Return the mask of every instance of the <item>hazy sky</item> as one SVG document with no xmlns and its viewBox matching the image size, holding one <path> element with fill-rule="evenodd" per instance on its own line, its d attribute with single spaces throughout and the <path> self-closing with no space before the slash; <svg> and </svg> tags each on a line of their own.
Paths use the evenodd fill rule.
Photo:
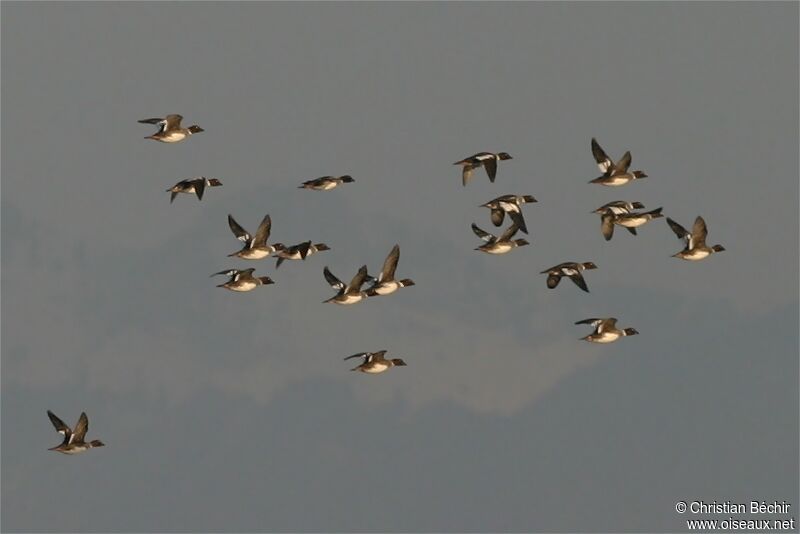
<svg viewBox="0 0 800 534">
<path fill-rule="evenodd" d="M 28 3 L 2 2 L 2 531 L 684 531 L 686 518 L 673 510 L 678 500 L 787 500 L 798 513 L 798 3 Z M 604 242 L 594 208 L 615 199 L 638 200 L 689 227 L 700 213 L 709 225 L 709 244 L 723 243 L 727 251 L 696 264 L 669 257 L 683 247 L 662 219 Z M 402 248 L 397 275 L 414 279 L 417 286 L 349 308 L 320 303 L 333 294 L 321 275 L 324 265 L 346 280 L 365 262 L 375 273 L 395 242 Z M 531 245 L 497 257 L 479 253 L 470 223 L 495 231 L 481 203 L 504 193 L 532 194 L 540 203 L 524 206 Z M 333 250 L 275 269 L 274 260 L 250 262 L 225 257 L 240 247 L 226 225 L 228 212 L 250 231 L 269 212 L 274 240 L 326 242 Z M 650 177 L 617 190 L 586 184 L 598 175 L 589 147 L 593 135 L 614 158 L 628 150 Z M 48 408 L 72 425 L 84 409 L 90 417 L 89 437 L 108 446 L 73 458 L 46 451 L 60 441 L 45 414 Z M 155 129 L 136 120 L 178 112 L 206 131 L 174 146 L 142 139 Z M 604 347 L 577 340 L 591 330 L 575 320 L 613 315 L 642 334 Z M 277 283 L 241 295 L 216 288 L 212 272 L 250 265 Z M 466 189 L 454 161 L 482 150 L 510 152 L 492 185 L 480 169 Z M 540 271 L 562 261 L 591 261 L 600 269 L 587 273 L 588 295 L 567 281 L 550 291 Z M 350 373 L 346 355 L 382 349 L 410 364 L 378 376 Z M 182 194 L 171 206 L 166 187 L 197 174 L 222 180 L 201 202 Z M 326 193 L 296 189 L 299 182 L 329 174 L 351 174 L 356 182 Z"/>
</svg>

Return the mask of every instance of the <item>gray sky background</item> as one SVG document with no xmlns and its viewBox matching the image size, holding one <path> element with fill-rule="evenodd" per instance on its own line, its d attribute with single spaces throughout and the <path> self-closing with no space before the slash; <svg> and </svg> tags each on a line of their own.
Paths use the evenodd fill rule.
<svg viewBox="0 0 800 534">
<path fill-rule="evenodd" d="M 2 3 L 2 531 L 683 531 L 686 517 L 673 511 L 677 500 L 788 500 L 798 514 L 798 3 L 323 3 Z M 709 244 L 722 243 L 728 251 L 695 264 L 669 257 L 683 247 L 662 220 L 604 242 L 593 209 L 614 199 L 639 200 L 688 226 L 701 213 L 709 225 Z M 394 243 L 402 246 L 398 275 L 415 279 L 416 287 L 348 308 L 320 304 L 331 295 L 321 268 L 348 279 L 363 262 L 376 272 Z M 533 194 L 540 202 L 524 207 L 532 245 L 497 258 L 480 253 L 469 223 L 493 230 L 482 202 L 504 193 Z M 229 212 L 248 230 L 269 212 L 276 241 L 326 241 L 333 249 L 303 262 L 233 261 L 225 256 L 239 247 L 224 221 Z M 598 174 L 588 145 L 593 135 L 614 158 L 628 149 L 649 178 L 617 190 L 586 184 Z M 72 458 L 46 451 L 59 441 L 44 412 L 49 408 L 73 425 L 82 409 L 105 448 Z M 173 147 L 142 139 L 154 130 L 136 120 L 178 112 L 207 131 Z M 615 316 L 642 334 L 605 347 L 580 342 L 589 329 L 573 322 L 591 316 Z M 250 265 L 277 283 L 245 295 L 216 289 L 211 272 Z M 495 185 L 480 170 L 466 189 L 453 162 L 481 150 L 508 151 L 515 159 L 501 163 Z M 589 295 L 565 281 L 551 292 L 539 270 L 569 260 L 596 262 L 600 269 L 588 273 Z M 349 372 L 348 354 L 382 349 L 410 364 L 377 377 Z M 220 178 L 225 186 L 170 203 L 166 187 L 196 174 Z M 297 183 L 323 175 L 348 173 L 357 181 L 328 193 L 298 190 Z"/>
</svg>

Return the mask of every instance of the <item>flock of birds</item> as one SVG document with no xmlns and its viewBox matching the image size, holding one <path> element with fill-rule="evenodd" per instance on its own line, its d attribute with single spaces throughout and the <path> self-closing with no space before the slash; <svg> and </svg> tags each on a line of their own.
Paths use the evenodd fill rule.
<svg viewBox="0 0 800 534">
<path fill-rule="evenodd" d="M 400 253 L 399 245 L 394 245 L 385 260 L 378 277 L 370 276 L 366 265 L 362 265 L 347 285 L 324 266 L 323 276 L 336 293 L 325 301 L 341 305 L 352 305 L 371 297 L 389 295 L 402 288 L 416 285 L 412 279 L 396 279 L 395 275 Z M 513 239 L 517 232 L 529 233 L 521 210 L 523 205 L 538 202 L 532 195 L 506 194 L 480 205 L 490 210 L 490 220 L 494 226 L 501 227 L 507 215 L 511 224 L 497 237 L 472 223 L 472 230 L 484 243 L 475 249 L 490 254 L 504 254 L 529 243 L 524 238 Z M 286 260 L 302 260 L 331 248 L 324 243 L 314 243 L 310 240 L 289 247 L 276 241 L 269 245 L 271 218 L 266 214 L 253 235 L 247 231 L 229 214 L 227 223 L 235 237 L 243 243 L 242 249 L 227 256 L 248 260 L 256 260 L 271 257 L 277 258 L 276 269 Z M 615 225 L 623 227 L 635 236 L 637 228 L 663 216 L 660 208 L 645 212 L 643 203 L 618 200 L 608 203 L 593 211 L 601 217 L 601 233 L 607 241 L 612 239 Z M 615 163 L 593 138 L 591 142 L 592 153 L 602 175 L 589 182 L 616 188 L 647 176 L 642 170 L 629 170 L 632 159 L 629 150 Z M 669 227 L 684 243 L 684 248 L 672 256 L 689 261 L 700 261 L 713 253 L 725 250 L 721 245 L 707 246 L 706 239 L 708 230 L 703 217 L 697 216 L 690 232 L 670 218 L 666 218 Z M 62 443 L 50 449 L 66 454 L 75 454 L 104 445 L 100 440 L 84 441 L 89 421 L 83 412 L 73 430 L 48 409 L 48 415 L 56 430 L 63 435 Z M 159 125 L 159 131 L 144 138 L 166 143 L 176 143 L 204 130 L 197 125 L 181 127 L 182 115 L 172 114 L 162 118 L 142 119 L 140 123 Z M 634 328 L 618 328 L 614 317 L 585 318 L 574 324 L 589 324 L 595 330 L 581 339 L 595 343 L 611 343 L 623 337 L 639 334 Z M 462 183 L 465 187 L 476 169 L 483 167 L 490 181 L 494 183 L 499 162 L 514 159 L 507 153 L 480 152 L 453 164 L 462 166 Z M 547 288 L 556 288 L 564 276 L 584 291 L 589 291 L 582 272 L 598 268 L 590 262 L 563 262 L 541 272 L 547 275 Z M 260 286 L 275 283 L 268 276 L 254 276 L 255 268 L 228 269 L 212 274 L 228 276 L 228 281 L 217 286 L 236 292 L 248 292 Z M 343 360 L 361 358 L 361 363 L 350 370 L 373 374 L 407 364 L 400 358 L 385 359 L 386 350 L 353 354 Z M 180 181 L 166 191 L 171 193 L 170 203 L 180 194 L 194 194 L 201 201 L 207 188 L 221 186 L 220 179 L 199 177 Z M 354 181 L 350 175 L 322 177 L 302 183 L 299 188 L 322 191 L 329 190 Z"/>
</svg>

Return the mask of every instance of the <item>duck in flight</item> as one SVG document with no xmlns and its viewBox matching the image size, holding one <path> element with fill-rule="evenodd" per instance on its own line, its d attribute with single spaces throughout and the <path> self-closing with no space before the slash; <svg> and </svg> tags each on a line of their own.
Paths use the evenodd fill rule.
<svg viewBox="0 0 800 534">
<path fill-rule="evenodd" d="M 260 224 L 254 236 L 247 231 L 237 223 L 233 217 L 229 213 L 228 220 L 229 227 L 238 240 L 242 241 L 244 245 L 242 249 L 227 256 L 231 257 L 238 257 L 244 259 L 261 259 L 285 248 L 282 243 L 275 243 L 269 246 L 267 243 L 271 230 L 271 218 L 269 214 L 265 215 Z"/>
<path fill-rule="evenodd" d="M 617 200 L 608 203 L 596 209 L 591 213 L 601 214 L 610 213 L 615 215 L 631 213 L 633 210 L 640 209 L 644 209 L 645 207 L 643 203 L 636 201 L 632 202 L 628 201 Z"/>
<path fill-rule="evenodd" d="M 165 191 L 171 192 L 170 202 L 171 204 L 179 193 L 196 194 L 199 201 L 202 200 L 205 188 L 210 187 L 222 186 L 221 180 L 214 178 L 197 177 L 199 178 L 188 179 L 184 179 Z"/>
<path fill-rule="evenodd" d="M 534 203 L 538 201 L 531 195 L 519 195 L 510 194 L 500 196 L 479 206 L 491 209 L 491 220 L 494 225 L 498 227 L 502 225 L 506 214 L 511 218 L 512 222 L 516 224 L 523 233 L 528 233 L 524 218 L 521 211 L 521 205 L 527 203 Z"/>
<path fill-rule="evenodd" d="M 603 175 L 588 182 L 608 186 L 622 186 L 634 180 L 648 177 L 645 173 L 639 170 L 631 171 L 628 170 L 632 160 L 631 152 L 627 151 L 618 162 L 614 163 L 597 142 L 595 138 L 592 138 L 591 145 L 593 156 L 599 168 Z"/>
<path fill-rule="evenodd" d="M 698 216 L 695 220 L 691 234 L 678 223 L 667 217 L 667 223 L 679 239 L 684 239 L 686 244 L 683 250 L 672 256 L 689 261 L 698 261 L 704 259 L 713 253 L 726 250 L 723 246 L 718 244 L 710 247 L 706 245 L 707 229 L 706 223 L 702 217 Z"/>
<path fill-rule="evenodd" d="M 210 276 L 224 275 L 229 277 L 228 281 L 217 286 L 233 291 L 240 292 L 247 292 L 252 290 L 259 286 L 263 285 L 274 284 L 273 280 L 266 276 L 258 277 L 253 276 L 254 268 L 250 268 L 242 270 L 235 269 L 223 270 Z"/>
<path fill-rule="evenodd" d="M 322 302 L 326 303 L 331 302 L 341 305 L 350 305 L 361 301 L 368 296 L 366 292 L 361 290 L 361 286 L 370 278 L 368 274 L 366 265 L 363 265 L 352 279 L 350 283 L 346 285 L 334 275 L 330 271 L 326 265 L 323 271 L 325 279 L 332 288 L 338 290 L 337 294 Z"/>
<path fill-rule="evenodd" d="M 373 374 L 381 373 L 395 366 L 404 366 L 408 365 L 403 360 L 398 358 L 390 359 L 383 358 L 387 350 L 382 350 L 375 352 L 365 352 L 354 354 L 343 359 L 346 360 L 357 358 L 363 358 L 363 362 L 359 365 L 350 371 L 356 371 Z"/>
<path fill-rule="evenodd" d="M 580 339 L 590 342 L 599 343 L 610 343 L 615 341 L 622 337 L 639 334 L 639 332 L 633 328 L 618 329 L 616 326 L 617 318 L 591 318 L 578 321 L 574 324 L 588 324 L 596 328 L 592 333 Z"/>
<path fill-rule="evenodd" d="M 84 452 L 91 448 L 106 446 L 99 440 L 93 440 L 87 443 L 84 441 L 88 428 L 88 418 L 84 412 L 82 412 L 76 425 L 74 431 L 52 412 L 48 410 L 47 415 L 57 431 L 65 436 L 62 443 L 57 446 L 47 449 L 70 455 Z"/>
<path fill-rule="evenodd" d="M 601 231 L 606 241 L 610 240 L 613 236 L 614 225 L 618 225 L 624 227 L 633 235 L 637 235 L 636 228 L 645 224 L 654 219 L 663 217 L 662 209 L 661 207 L 647 212 L 634 212 L 614 214 L 613 212 L 607 211 L 601 215 Z"/>
<path fill-rule="evenodd" d="M 508 153 L 504 152 L 495 153 L 487 152 L 480 152 L 469 157 L 456 162 L 453 165 L 462 165 L 462 182 L 465 187 L 472 176 L 473 169 L 483 166 L 491 182 L 494 183 L 497 170 L 497 163 L 500 161 L 514 159 Z"/>
<path fill-rule="evenodd" d="M 491 254 L 504 254 L 509 252 L 513 249 L 522 246 L 529 245 L 528 241 L 524 239 L 512 239 L 519 228 L 515 222 L 498 237 L 483 230 L 473 223 L 472 230 L 479 238 L 483 239 L 486 243 L 474 249 Z"/>
<path fill-rule="evenodd" d="M 163 118 L 153 118 L 138 120 L 139 123 L 160 125 L 160 129 L 155 133 L 144 138 L 167 143 L 174 143 L 182 141 L 194 134 L 205 131 L 201 127 L 194 125 L 187 127 L 181 127 L 182 116 L 178 114 L 171 114 Z"/>
<path fill-rule="evenodd" d="M 304 260 L 309 256 L 321 251 L 330 250 L 330 247 L 324 243 L 318 243 L 314 244 L 309 240 L 293 246 L 282 248 L 276 251 L 277 262 L 276 263 L 276 269 L 286 260 Z"/>
<path fill-rule="evenodd" d="M 335 188 L 344 183 L 351 183 L 355 181 L 351 176 L 347 175 L 337 177 L 331 176 L 326 176 L 304 182 L 297 188 L 301 188 L 315 190 L 329 190 Z"/>
<path fill-rule="evenodd" d="M 576 262 L 565 262 L 545 270 L 539 274 L 548 274 L 547 283 L 547 287 L 551 289 L 557 287 L 562 277 L 566 276 L 570 279 L 581 289 L 586 292 L 589 292 L 587 285 L 581 273 L 584 270 L 596 269 L 598 267 L 592 262 L 586 262 L 582 263 Z"/>
<path fill-rule="evenodd" d="M 407 287 L 415 285 L 414 281 L 410 279 L 395 280 L 395 273 L 399 259 L 400 252 L 399 245 L 396 244 L 391 250 L 384 263 L 381 271 L 371 287 L 367 289 L 366 294 L 370 296 L 387 295 L 392 293 L 403 287 Z"/>
</svg>

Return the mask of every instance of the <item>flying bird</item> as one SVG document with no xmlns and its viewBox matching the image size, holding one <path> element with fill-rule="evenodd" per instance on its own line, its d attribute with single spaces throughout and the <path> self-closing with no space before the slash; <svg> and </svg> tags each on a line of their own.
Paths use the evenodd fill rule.
<svg viewBox="0 0 800 534">
<path fill-rule="evenodd" d="M 273 280 L 266 276 L 257 277 L 253 276 L 254 268 L 249 268 L 244 270 L 232 269 L 225 270 L 212 274 L 211 276 L 223 275 L 229 277 L 229 280 L 223 284 L 217 285 L 217 287 L 221 287 L 236 292 L 247 292 L 252 290 L 259 286 L 263 285 L 274 284 Z"/>
<path fill-rule="evenodd" d="M 635 201 L 633 202 L 619 200 L 610 202 L 598 208 L 591 213 L 599 214 L 610 213 L 616 215 L 629 213 L 637 209 L 644 209 L 645 207 L 643 203 Z"/>
<path fill-rule="evenodd" d="M 354 354 L 343 359 L 348 360 L 354 358 L 363 358 L 363 362 L 359 365 L 350 371 L 356 371 L 373 374 L 381 373 L 395 366 L 404 366 L 408 365 L 402 359 L 396 358 L 387 360 L 384 357 L 386 350 L 374 352 L 365 352 Z"/>
<path fill-rule="evenodd" d="M 74 431 L 52 412 L 48 410 L 47 415 L 57 431 L 65 436 L 62 443 L 47 450 L 57 451 L 61 453 L 70 455 L 84 452 L 91 448 L 106 446 L 99 440 L 93 440 L 88 443 L 84 441 L 85 435 L 88 430 L 88 419 L 84 411 L 82 412 L 76 425 Z"/>
<path fill-rule="evenodd" d="M 672 256 L 689 261 L 698 261 L 703 259 L 716 252 L 720 252 L 726 250 L 723 246 L 718 244 L 710 247 L 706 245 L 707 229 L 706 223 L 702 217 L 698 216 L 695 220 L 691 234 L 678 223 L 667 217 L 667 223 L 679 239 L 685 239 L 685 248 Z"/>
<path fill-rule="evenodd" d="M 370 278 L 368 274 L 366 265 L 363 265 L 358 271 L 349 284 L 345 284 L 334 275 L 330 271 L 326 265 L 323 271 L 325 279 L 333 289 L 337 289 L 337 294 L 322 302 L 326 303 L 331 302 L 341 305 L 350 305 L 361 301 L 368 296 L 365 292 L 361 290 L 361 286 Z"/>
<path fill-rule="evenodd" d="M 578 321 L 574 324 L 588 324 L 596 328 L 592 333 L 580 339 L 591 342 L 598 343 L 610 343 L 615 341 L 622 337 L 639 334 L 639 332 L 633 328 L 618 329 L 616 326 L 617 318 L 591 318 Z"/>
<path fill-rule="evenodd" d="M 617 163 L 614 163 L 597 142 L 595 138 L 592 138 L 591 145 L 593 156 L 599 168 L 603 175 L 588 182 L 608 186 L 622 186 L 634 180 L 648 177 L 645 173 L 639 170 L 632 171 L 628 171 L 632 158 L 631 154 L 628 150 Z"/>
<path fill-rule="evenodd" d="M 472 230 L 479 238 L 483 239 L 486 243 L 474 249 L 491 254 L 504 254 L 510 252 L 512 249 L 529 244 L 528 240 L 522 239 L 512 239 L 519 228 L 515 222 L 498 237 L 483 230 L 473 223 Z"/>
<path fill-rule="evenodd" d="M 596 269 L 598 267 L 592 262 L 586 262 L 582 263 L 576 262 L 565 262 L 545 270 L 539 274 L 548 274 L 547 283 L 547 287 L 551 289 L 557 287 L 562 277 L 566 276 L 570 279 L 581 289 L 586 292 L 589 292 L 587 285 L 581 273 L 584 270 Z"/>
<path fill-rule="evenodd" d="M 618 225 L 624 227 L 633 235 L 637 235 L 636 228 L 645 224 L 654 219 L 663 217 L 662 207 L 647 212 L 635 212 L 616 214 L 609 212 L 604 213 L 601 217 L 601 230 L 606 240 L 610 240 L 613 235 L 613 225 Z"/>
<path fill-rule="evenodd" d="M 220 180 L 213 178 L 197 177 L 199 178 L 188 179 L 184 179 L 165 191 L 171 192 L 170 202 L 171 204 L 179 193 L 196 194 L 198 200 L 202 200 L 204 192 L 206 187 L 213 187 L 223 185 Z"/>
<path fill-rule="evenodd" d="M 330 190 L 344 183 L 351 183 L 355 181 L 351 176 L 347 175 L 337 177 L 331 176 L 326 176 L 304 182 L 297 188 L 301 188 L 315 190 Z"/>
<path fill-rule="evenodd" d="M 513 222 L 516 224 L 523 233 L 528 233 L 527 227 L 521 211 L 521 205 L 527 203 L 533 203 L 538 202 L 532 195 L 518 195 L 510 194 L 500 196 L 479 206 L 491 209 L 491 220 L 494 226 L 501 226 L 507 213 Z"/>
<path fill-rule="evenodd" d="M 182 141 L 194 134 L 204 131 L 200 126 L 194 125 L 185 128 L 180 125 L 183 118 L 180 114 L 171 114 L 163 118 L 153 118 L 138 120 L 139 123 L 160 125 L 160 128 L 156 133 L 144 138 L 167 143 L 174 143 Z"/>
<path fill-rule="evenodd" d="M 314 244 L 309 240 L 293 246 L 283 248 L 276 251 L 277 262 L 276 263 L 276 269 L 286 260 L 304 260 L 309 256 L 321 251 L 330 250 L 330 247 L 324 243 L 318 243 Z"/>
<path fill-rule="evenodd" d="M 381 271 L 371 287 L 367 289 L 366 293 L 368 296 L 387 295 L 392 293 L 401 288 L 415 285 L 414 281 L 410 279 L 395 280 L 395 273 L 399 258 L 400 252 L 399 245 L 396 244 L 391 250 L 384 263 Z"/>
<path fill-rule="evenodd" d="M 269 246 L 267 243 L 271 230 L 271 218 L 269 214 L 265 215 L 260 224 L 254 236 L 247 231 L 237 223 L 233 217 L 229 213 L 228 220 L 229 227 L 238 240 L 242 241 L 244 245 L 242 249 L 227 256 L 231 257 L 239 257 L 243 259 L 261 259 L 285 248 L 282 243 L 275 243 Z"/>
<path fill-rule="evenodd" d="M 505 152 L 494 153 L 488 152 L 480 152 L 469 157 L 456 162 L 453 165 L 462 165 L 462 182 L 465 187 L 472 176 L 473 169 L 483 166 L 491 182 L 494 183 L 497 170 L 497 163 L 502 160 L 509 160 L 514 158 Z"/>
</svg>

